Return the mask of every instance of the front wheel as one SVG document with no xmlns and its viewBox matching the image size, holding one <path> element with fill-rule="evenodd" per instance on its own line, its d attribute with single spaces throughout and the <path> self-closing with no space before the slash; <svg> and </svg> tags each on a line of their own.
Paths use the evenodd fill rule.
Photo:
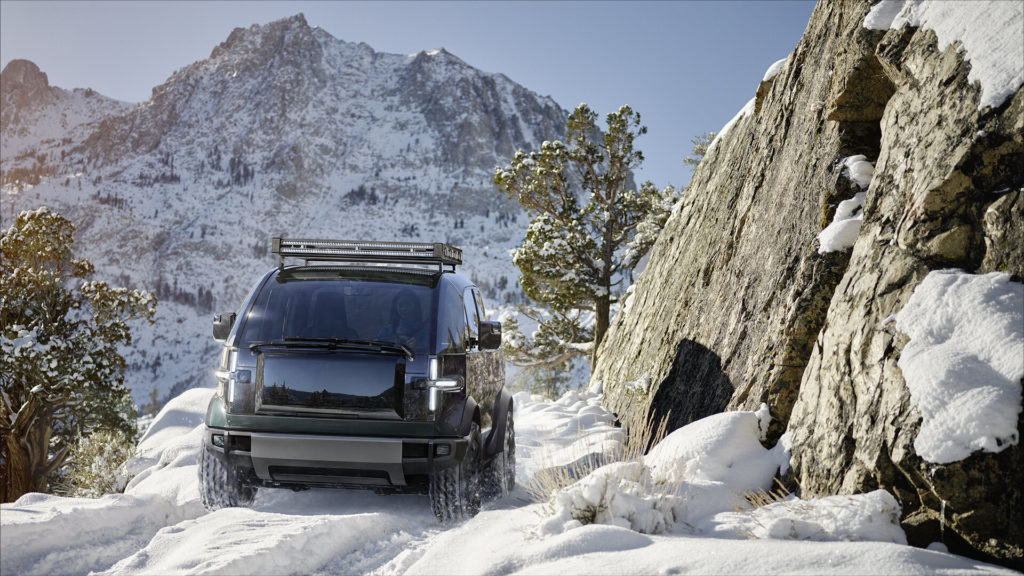
<svg viewBox="0 0 1024 576">
<path fill-rule="evenodd" d="M 480 509 L 479 463 L 481 448 L 479 425 L 474 422 L 471 429 L 467 451 L 462 461 L 456 466 L 436 471 L 430 476 L 429 493 L 433 513 L 442 522 L 447 522 L 474 517 Z"/>
<path fill-rule="evenodd" d="M 247 507 L 251 505 L 257 492 L 257 488 L 243 483 L 234 469 L 226 464 L 222 459 L 211 453 L 205 445 L 200 447 L 200 458 L 198 474 L 199 478 L 199 489 L 202 503 L 209 511 L 227 507 Z"/>
</svg>

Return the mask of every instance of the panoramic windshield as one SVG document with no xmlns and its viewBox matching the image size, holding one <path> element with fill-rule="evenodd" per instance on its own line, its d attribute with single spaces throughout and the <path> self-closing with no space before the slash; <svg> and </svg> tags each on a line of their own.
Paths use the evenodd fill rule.
<svg viewBox="0 0 1024 576">
<path fill-rule="evenodd" d="M 362 280 L 330 279 L 316 279 L 282 282 L 275 279 L 266 283 L 246 317 L 240 332 L 239 346 L 246 347 L 259 343 L 281 343 L 307 339 L 311 342 L 337 340 L 379 341 L 398 344 L 420 354 L 432 349 L 434 331 L 434 291 L 427 286 Z"/>
</svg>

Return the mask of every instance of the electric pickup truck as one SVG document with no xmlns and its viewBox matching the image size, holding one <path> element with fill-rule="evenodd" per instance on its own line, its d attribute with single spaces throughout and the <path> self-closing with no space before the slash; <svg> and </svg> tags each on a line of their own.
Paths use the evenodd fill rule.
<svg viewBox="0 0 1024 576">
<path fill-rule="evenodd" d="M 207 509 L 251 505 L 260 487 L 283 487 L 300 490 L 312 487 L 367 488 L 382 492 L 428 493 L 433 513 L 443 522 L 474 516 L 484 495 L 502 496 L 515 487 L 515 443 L 512 396 L 505 388 L 500 322 L 487 321 L 479 288 L 454 270 L 462 263 L 462 250 L 445 244 L 273 238 L 272 251 L 280 262 L 256 284 L 237 311 L 214 316 L 213 339 L 224 343 L 216 373 L 218 388 L 208 407 L 199 468 L 200 495 Z M 286 266 L 286 259 L 302 262 Z"/>
</svg>

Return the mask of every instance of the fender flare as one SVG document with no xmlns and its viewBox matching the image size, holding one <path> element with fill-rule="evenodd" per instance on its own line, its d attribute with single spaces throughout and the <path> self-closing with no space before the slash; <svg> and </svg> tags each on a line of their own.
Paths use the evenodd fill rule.
<svg viewBox="0 0 1024 576">
<path fill-rule="evenodd" d="M 476 401 L 469 396 L 464 404 L 462 414 L 457 431 L 459 436 L 465 437 L 470 434 L 472 423 L 476 422 L 479 426 L 480 420 L 480 411 Z"/>
<path fill-rule="evenodd" d="M 503 386 L 499 393 L 496 397 L 492 409 L 492 425 L 491 430 L 483 444 L 484 452 L 484 457 L 489 459 L 500 453 L 504 450 L 504 445 L 503 441 L 506 430 L 506 415 L 513 410 L 513 401 L 512 394 Z"/>
</svg>

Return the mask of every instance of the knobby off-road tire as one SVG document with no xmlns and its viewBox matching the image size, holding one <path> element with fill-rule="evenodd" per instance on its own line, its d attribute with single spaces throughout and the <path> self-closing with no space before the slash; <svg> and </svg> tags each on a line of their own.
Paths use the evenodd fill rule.
<svg viewBox="0 0 1024 576">
<path fill-rule="evenodd" d="M 251 505 L 257 492 L 257 488 L 243 483 L 238 477 L 234 470 L 208 451 L 205 446 L 200 446 L 199 487 L 202 504 L 209 510 L 214 510 L 227 507 L 247 507 Z"/>
<path fill-rule="evenodd" d="M 436 471 L 430 476 L 429 493 L 433 513 L 442 522 L 447 522 L 474 517 L 480 509 L 480 478 L 479 463 L 481 452 L 481 444 L 479 426 L 474 423 L 471 429 L 469 445 L 465 457 L 459 465 Z"/>
<path fill-rule="evenodd" d="M 495 456 L 485 467 L 482 473 L 483 495 L 489 499 L 495 499 L 505 497 L 514 489 L 516 482 L 516 450 L 513 415 L 511 409 L 506 415 L 506 426 L 503 441 L 503 451 Z"/>
</svg>

